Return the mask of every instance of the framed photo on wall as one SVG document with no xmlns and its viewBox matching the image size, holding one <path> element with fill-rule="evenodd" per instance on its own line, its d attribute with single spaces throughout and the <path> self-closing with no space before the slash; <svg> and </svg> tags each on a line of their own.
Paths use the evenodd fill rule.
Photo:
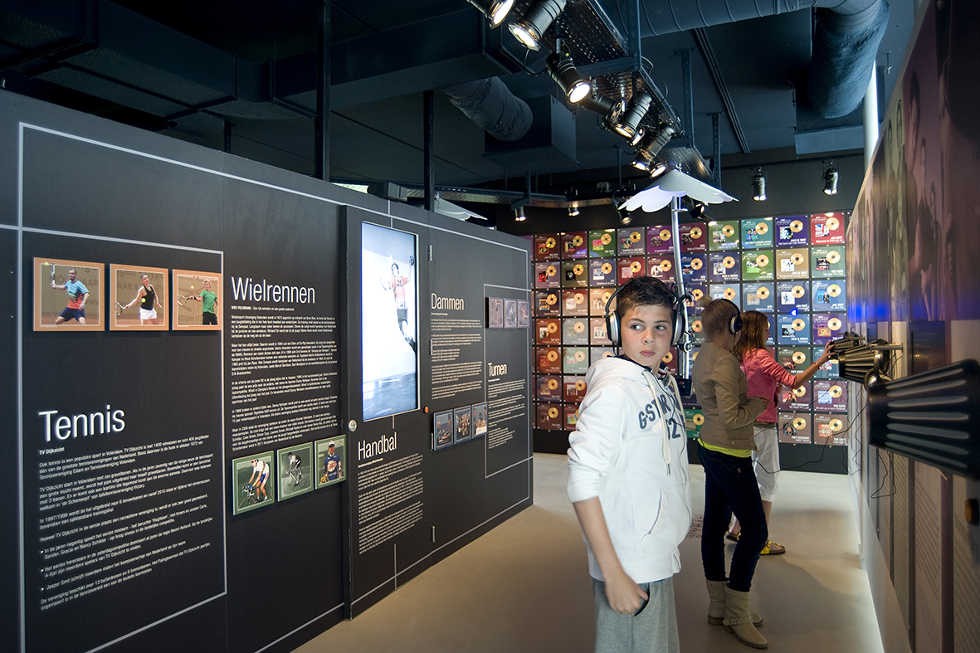
<svg viewBox="0 0 980 653">
<path fill-rule="evenodd" d="M 104 331 L 104 265 L 100 263 L 50 258 L 34 257 L 34 292 L 33 331 Z"/>
<path fill-rule="evenodd" d="M 169 271 L 164 268 L 144 267 L 122 264 L 110 264 L 110 330 L 142 330 L 157 331 L 168 330 Z"/>
</svg>

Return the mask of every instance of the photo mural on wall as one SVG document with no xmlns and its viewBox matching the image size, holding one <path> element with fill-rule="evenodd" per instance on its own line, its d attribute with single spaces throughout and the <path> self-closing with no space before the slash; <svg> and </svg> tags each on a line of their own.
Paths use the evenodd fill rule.
<svg viewBox="0 0 980 653">
<path fill-rule="evenodd" d="M 785 352 L 784 365 L 803 371 L 826 342 L 844 334 L 847 322 L 846 235 L 848 214 L 844 212 L 736 219 L 707 223 L 687 223 L 680 226 L 681 270 L 686 290 L 694 299 L 687 311 L 696 347 L 703 341 L 698 301 L 704 296 L 728 298 L 745 310 L 759 310 L 771 316 L 770 346 Z M 615 287 L 636 276 L 649 275 L 671 284 L 677 279 L 672 249 L 675 236 L 669 224 L 534 235 L 534 268 L 535 427 L 540 430 L 574 430 L 578 404 L 584 394 L 587 367 L 603 357 L 616 355 L 605 332 L 605 306 Z M 780 398 L 782 442 L 844 445 L 846 398 L 841 382 L 825 380 L 817 402 L 812 384 Z M 698 405 L 688 405 L 688 433 L 694 438 L 701 425 Z M 663 366 L 677 372 L 677 353 L 673 349 L 664 357 Z M 828 379 L 835 375 L 829 363 L 816 378 Z M 830 415 L 817 421 L 815 415 Z"/>
</svg>

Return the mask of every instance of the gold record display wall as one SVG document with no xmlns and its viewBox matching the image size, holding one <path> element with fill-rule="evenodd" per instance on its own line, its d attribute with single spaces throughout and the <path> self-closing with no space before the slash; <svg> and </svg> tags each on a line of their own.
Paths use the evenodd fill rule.
<svg viewBox="0 0 980 653">
<path fill-rule="evenodd" d="M 819 356 L 827 342 L 843 335 L 846 328 L 847 292 L 844 252 L 847 211 L 687 223 L 680 225 L 681 264 L 685 290 L 696 300 L 688 306 L 688 318 L 696 343 L 691 358 L 696 358 L 702 337 L 698 300 L 705 296 L 730 298 L 743 309 L 765 312 L 770 322 L 770 342 L 777 359 L 789 368 L 802 371 Z M 606 332 L 605 305 L 617 286 L 636 276 L 650 275 L 670 284 L 677 282 L 672 245 L 674 236 L 668 224 L 611 229 L 535 234 L 533 240 L 533 288 L 532 309 L 535 428 L 548 431 L 573 431 L 578 407 L 586 391 L 585 375 L 590 365 L 600 358 L 616 355 Z M 845 445 L 847 386 L 837 375 L 836 363 L 831 362 L 819 370 L 814 378 L 793 391 L 780 389 L 778 426 L 780 442 Z M 696 403 L 685 407 L 689 436 L 695 437 L 703 421 Z M 676 351 L 672 349 L 663 361 L 676 374 Z"/>
</svg>

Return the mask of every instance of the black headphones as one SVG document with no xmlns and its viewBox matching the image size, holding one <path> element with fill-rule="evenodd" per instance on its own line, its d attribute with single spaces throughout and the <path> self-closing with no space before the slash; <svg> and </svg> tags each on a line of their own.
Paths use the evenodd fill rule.
<svg viewBox="0 0 980 653">
<path fill-rule="evenodd" d="M 742 328 L 741 309 L 733 302 L 725 298 L 718 298 L 718 301 L 728 302 L 736 311 L 735 315 L 731 318 L 728 324 L 728 329 L 730 334 L 733 335 L 737 334 Z"/>
<path fill-rule="evenodd" d="M 612 308 L 613 302 L 622 291 L 634 284 L 648 283 L 656 286 L 671 298 L 672 324 L 673 330 L 671 344 L 675 346 L 680 342 L 681 335 L 686 327 L 683 314 L 679 309 L 680 298 L 662 281 L 653 277 L 646 276 L 634 278 L 616 289 L 608 299 L 605 306 L 605 320 L 607 328 L 607 335 L 615 347 L 621 346 L 621 332 L 618 312 Z"/>
</svg>

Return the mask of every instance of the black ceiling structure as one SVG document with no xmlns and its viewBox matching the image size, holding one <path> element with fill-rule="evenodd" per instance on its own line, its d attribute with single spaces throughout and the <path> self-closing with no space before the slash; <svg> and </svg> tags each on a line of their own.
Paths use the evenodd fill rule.
<svg viewBox="0 0 980 653">
<path fill-rule="evenodd" d="M 490 200 L 512 204 L 514 192 L 559 200 L 571 186 L 587 194 L 589 185 L 630 174 L 635 147 L 611 129 L 600 98 L 630 106 L 635 94 L 650 93 L 652 109 L 642 123 L 648 130 L 670 124 L 666 152 L 715 165 L 718 156 L 755 165 L 795 157 L 826 158 L 863 148 L 861 100 L 873 67 L 883 105 L 898 75 L 914 22 L 914 0 L 566 0 L 535 53 L 517 41 L 505 25 L 529 13 L 539 0 L 517 0 L 504 24 L 494 29 L 474 3 L 463 0 L 417 0 L 407 3 L 373 0 L 188 1 L 184 0 L 6 0 L 0 8 L 0 79 L 5 89 L 305 174 L 318 174 L 317 147 L 328 150 L 322 163 L 332 181 L 421 188 L 427 180 L 438 188 L 471 189 L 470 201 L 484 189 L 508 189 Z M 548 70 L 547 59 L 559 44 L 568 52 L 579 73 L 592 79 L 593 95 L 582 106 L 570 104 Z M 330 111 L 318 120 L 322 105 Z"/>
</svg>

